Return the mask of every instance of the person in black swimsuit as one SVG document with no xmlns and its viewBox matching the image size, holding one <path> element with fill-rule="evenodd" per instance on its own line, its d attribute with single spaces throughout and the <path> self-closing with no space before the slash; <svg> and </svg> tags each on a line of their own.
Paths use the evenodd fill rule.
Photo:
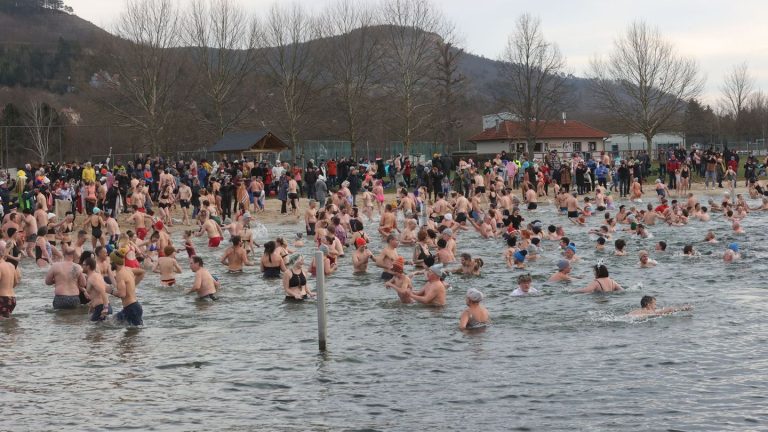
<svg viewBox="0 0 768 432">
<path fill-rule="evenodd" d="M 281 275 L 281 270 L 285 270 L 285 265 L 282 257 L 279 256 L 276 252 L 276 241 L 269 241 L 264 244 L 264 253 L 261 259 L 261 266 L 264 278 L 279 278 Z"/>
<path fill-rule="evenodd" d="M 307 299 L 315 295 L 309 289 L 307 285 L 307 279 L 303 269 L 304 259 L 301 254 L 295 253 L 288 256 L 286 260 L 286 265 L 288 269 L 283 276 L 283 285 L 286 300 L 297 300 L 299 301 Z"/>
</svg>

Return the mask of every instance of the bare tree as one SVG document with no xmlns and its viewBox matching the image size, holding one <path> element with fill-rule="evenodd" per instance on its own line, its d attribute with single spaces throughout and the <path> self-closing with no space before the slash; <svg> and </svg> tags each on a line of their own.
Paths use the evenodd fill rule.
<svg viewBox="0 0 768 432">
<path fill-rule="evenodd" d="M 139 130 L 145 138 L 145 146 L 153 153 L 159 152 L 164 144 L 164 132 L 173 120 L 174 110 L 181 105 L 181 93 L 175 92 L 177 81 L 181 75 L 181 64 L 179 50 L 179 16 L 171 0 L 128 0 L 124 11 L 117 21 L 115 32 L 122 40 L 117 40 L 111 50 L 112 66 L 117 75 L 106 81 L 106 85 L 115 93 L 111 95 L 103 95 L 99 99 L 109 107 L 115 116 L 121 120 L 123 125 Z"/>
<path fill-rule="evenodd" d="M 567 105 L 567 99 L 569 91 L 568 80 L 565 69 L 566 63 L 557 45 L 546 41 L 542 32 L 540 19 L 524 14 L 518 18 L 515 31 L 510 37 L 502 57 L 501 72 L 503 85 L 501 91 L 503 106 L 518 119 L 526 136 L 526 153 L 531 149 L 546 122 L 557 118 Z"/>
<path fill-rule="evenodd" d="M 433 76 L 436 88 L 437 108 L 435 109 L 438 119 L 434 123 L 436 141 L 444 145 L 451 144 L 458 141 L 457 131 L 462 127 L 461 122 L 458 117 L 458 105 L 465 94 L 466 86 L 466 76 L 459 71 L 459 62 L 465 51 L 457 45 L 455 31 L 451 29 L 445 32 L 443 37 L 436 42 L 437 56 Z"/>
<path fill-rule="evenodd" d="M 39 101 L 31 101 L 26 112 L 26 129 L 30 137 L 31 147 L 26 148 L 36 155 L 41 163 L 45 163 L 49 152 L 49 147 L 52 128 L 55 118 L 55 112 L 52 107 Z"/>
<path fill-rule="evenodd" d="M 255 59 L 259 41 L 257 20 L 248 16 L 243 9 L 234 4 L 232 0 L 193 0 L 185 20 L 184 37 L 185 43 L 192 47 L 193 64 L 197 66 L 200 77 L 198 87 L 205 99 L 198 107 L 203 123 L 219 137 L 240 124 L 248 115 L 252 100 L 248 91 L 243 90 L 256 63 Z"/>
<path fill-rule="evenodd" d="M 344 117 L 346 139 L 350 140 L 352 157 L 357 158 L 357 146 L 361 131 L 362 115 L 367 107 L 370 89 L 377 84 L 377 73 L 379 65 L 380 46 L 379 41 L 373 33 L 372 27 L 375 23 L 374 10 L 350 0 L 339 0 L 324 11 L 322 22 L 324 36 L 330 36 L 328 50 L 334 54 L 327 61 L 327 70 L 339 96 Z"/>
<path fill-rule="evenodd" d="M 720 102 L 724 112 L 733 120 L 734 129 L 733 132 L 738 137 L 742 131 L 743 125 L 743 116 L 744 112 L 747 108 L 754 91 L 755 82 L 749 71 L 747 63 L 744 62 L 734 66 L 732 70 L 725 76 L 723 85 L 721 86 L 722 97 Z"/>
<path fill-rule="evenodd" d="M 400 130 L 398 134 L 403 141 L 404 153 L 408 155 L 413 139 L 423 132 L 430 118 L 434 99 L 429 92 L 436 53 L 437 42 L 440 38 L 439 34 L 445 29 L 443 17 L 428 0 L 386 0 L 382 7 L 383 20 L 386 25 L 386 34 L 384 40 L 384 67 L 392 97 L 399 106 L 393 113 L 400 124 Z"/>
<path fill-rule="evenodd" d="M 638 131 L 646 138 L 648 154 L 652 154 L 652 138 L 658 131 L 672 126 L 678 115 L 685 109 L 687 101 L 699 95 L 703 86 L 703 80 L 699 75 L 696 60 L 680 56 L 676 53 L 672 44 L 663 38 L 658 29 L 652 28 L 642 21 L 633 22 L 622 37 L 615 41 L 613 50 L 606 61 L 596 57 L 592 60 L 590 70 L 591 82 L 599 108 L 619 121 L 632 132 Z"/>
<path fill-rule="evenodd" d="M 273 101 L 273 106 L 281 113 L 277 121 L 281 128 L 287 135 L 289 144 L 293 150 L 294 162 L 304 155 L 299 135 L 309 119 L 307 115 L 314 101 L 320 94 L 319 82 L 320 72 L 318 66 L 317 37 L 320 36 L 318 22 L 297 4 L 286 6 L 275 2 L 269 11 L 262 36 L 262 44 L 266 47 L 265 60 L 265 72 L 274 90 L 267 99 Z"/>
</svg>

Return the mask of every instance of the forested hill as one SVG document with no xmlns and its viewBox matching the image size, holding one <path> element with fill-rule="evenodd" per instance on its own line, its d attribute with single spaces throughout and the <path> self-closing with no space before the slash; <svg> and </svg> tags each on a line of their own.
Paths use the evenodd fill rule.
<svg viewBox="0 0 768 432">
<path fill-rule="evenodd" d="M 113 37 L 110 33 L 75 15 L 69 13 L 69 8 L 59 1 L 45 0 L 0 0 L 0 87 L 35 87 L 58 93 L 64 92 L 70 80 L 82 79 L 87 76 L 87 57 L 93 55 L 94 48 Z"/>
</svg>

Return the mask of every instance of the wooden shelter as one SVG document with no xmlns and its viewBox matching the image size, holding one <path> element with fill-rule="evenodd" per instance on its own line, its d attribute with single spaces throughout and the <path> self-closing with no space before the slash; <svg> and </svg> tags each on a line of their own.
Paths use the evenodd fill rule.
<svg viewBox="0 0 768 432">
<path fill-rule="evenodd" d="M 236 155 L 239 160 L 247 156 L 256 159 L 261 159 L 265 153 L 277 153 L 289 149 L 289 146 L 282 140 L 268 130 L 256 131 L 231 132 L 224 135 L 210 148 L 210 152 L 229 155 Z"/>
</svg>

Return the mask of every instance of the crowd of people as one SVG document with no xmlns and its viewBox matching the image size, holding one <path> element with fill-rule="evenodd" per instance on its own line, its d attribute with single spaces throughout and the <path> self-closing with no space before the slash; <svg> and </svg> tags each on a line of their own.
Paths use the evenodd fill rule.
<svg viewBox="0 0 768 432">
<path fill-rule="evenodd" d="M 535 264 L 547 241 L 557 245 L 559 257 L 550 282 L 572 282 L 571 269 L 579 261 L 577 245 L 566 236 L 566 225 L 587 226 L 597 239 L 592 247 L 602 251 L 617 232 L 627 237 L 614 240 L 614 255 L 622 256 L 628 240 L 653 236 L 648 229 L 659 222 L 673 226 L 708 222 L 712 213 L 723 215 L 736 235 L 744 233 L 741 221 L 753 212 L 768 210 L 768 198 L 756 207 L 749 206 L 742 194 L 735 193 L 738 154 L 676 150 L 659 155 L 658 177 L 654 183 L 659 205 L 632 206 L 643 198 L 643 186 L 651 171 L 647 155 L 616 161 L 607 153 L 588 159 L 577 153 L 566 159 L 551 151 L 541 158 L 516 157 L 502 153 L 481 163 L 437 154 L 428 159 L 396 155 L 389 160 L 357 161 L 345 158 L 309 162 L 303 168 L 278 161 L 167 161 L 160 158 L 141 158 L 130 162 L 68 163 L 21 167 L 14 176 L 3 173 L 0 184 L 3 213 L 0 246 L 0 316 L 9 317 L 16 304 L 14 287 L 20 283 L 22 263 L 46 269 L 45 283 L 54 286 L 53 309 L 74 309 L 88 304 L 91 321 L 103 321 L 112 314 L 110 296 L 118 297 L 123 305 L 115 320 L 141 326 L 144 314 L 135 291 L 148 272 L 157 272 L 164 286 L 173 286 L 182 268 L 176 255 L 184 253 L 195 279 L 188 291 L 202 301 L 217 301 L 221 284 L 196 253 L 195 237 L 204 237 L 213 251 L 228 237 L 231 244 L 222 252 L 220 263 L 227 272 L 242 272 L 246 266 L 259 266 L 264 277 L 281 279 L 286 301 L 302 301 L 314 296 L 309 283 L 320 265 L 328 276 L 347 264 L 356 272 L 367 272 L 370 263 L 380 269 L 384 286 L 394 291 L 400 302 L 440 306 L 446 305 L 448 273 L 479 276 L 488 259 L 520 271 L 514 296 L 530 296 L 538 293 L 525 269 Z M 279 237 L 258 245 L 250 224 L 266 210 L 265 201 L 272 196 L 281 202 L 279 212 L 303 220 L 305 234 L 289 242 Z M 481 293 L 473 288 L 466 292 L 467 309 L 460 316 L 461 328 L 477 328 L 491 322 Z M 610 277 L 605 263 L 594 265 L 594 279 L 576 292 L 586 293 L 622 291 L 622 286 Z M 479 239 L 504 242 L 506 249 L 502 257 L 470 256 L 461 246 Z M 694 174 L 705 179 L 705 188 L 726 187 L 722 200 L 701 204 L 689 187 Z M 760 167 L 750 155 L 743 166 L 750 199 L 768 195 L 758 181 Z M 653 298 L 644 297 L 632 316 L 665 314 L 690 307 L 656 309 Z M 536 215 L 538 204 L 552 202 L 563 220 L 543 222 Z M 322 262 L 307 260 L 296 251 L 315 246 L 324 253 Z M 739 245 L 731 242 L 722 254 L 724 262 L 740 259 Z M 638 267 L 647 268 L 657 264 L 644 249 L 638 256 Z M 171 230 L 180 224 L 184 244 L 172 239 Z M 381 251 L 370 251 L 371 237 L 381 237 Z M 663 254 L 667 244 L 660 239 L 653 253 Z M 717 242 L 718 233 L 709 230 L 705 242 Z M 413 248 L 413 254 L 400 255 L 404 247 Z M 386 198 L 385 190 L 394 190 L 394 200 Z M 692 243 L 682 253 L 695 254 Z M 617 203 L 626 196 L 633 201 Z"/>
</svg>

